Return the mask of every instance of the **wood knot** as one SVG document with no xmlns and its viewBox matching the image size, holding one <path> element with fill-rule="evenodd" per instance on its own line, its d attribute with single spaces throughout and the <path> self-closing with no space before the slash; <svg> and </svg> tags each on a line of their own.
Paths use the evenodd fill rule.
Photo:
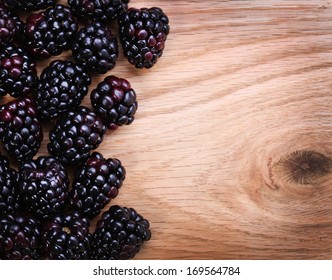
<svg viewBox="0 0 332 280">
<path fill-rule="evenodd" d="M 323 154 L 315 151 L 309 150 L 299 150 L 288 154 L 283 157 L 276 162 L 273 166 L 272 170 L 274 170 L 273 175 L 279 177 L 283 181 L 289 183 L 293 183 L 301 185 L 306 185 L 310 184 L 317 183 L 318 179 L 326 175 L 330 172 L 331 163 L 331 159 Z"/>
</svg>

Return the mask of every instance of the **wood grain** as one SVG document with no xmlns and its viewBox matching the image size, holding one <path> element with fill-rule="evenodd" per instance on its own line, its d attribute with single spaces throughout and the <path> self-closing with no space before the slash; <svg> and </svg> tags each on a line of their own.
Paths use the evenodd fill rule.
<svg viewBox="0 0 332 280">
<path fill-rule="evenodd" d="M 120 158 L 127 170 L 127 178 L 118 196 L 112 203 L 133 207 L 150 220 L 153 236 L 138 255 L 136 259 L 332 259 L 332 96 L 332 2 L 320 0 L 306 1 L 259 1 L 193 1 L 150 1 L 131 0 L 131 7 L 161 6 L 169 16 L 171 28 L 164 55 L 155 67 L 149 70 L 135 70 L 121 55 L 116 68 L 108 73 L 127 78 L 138 93 L 139 107 L 136 120 L 132 125 L 108 133 L 98 150 L 106 156 Z M 45 139 L 39 154 L 46 154 L 47 132 L 49 125 L 45 124 Z M 105 77 L 95 75 L 91 89 Z M 40 70 L 50 62 L 46 60 L 38 62 Z M 90 106 L 88 96 L 83 104 Z M 66 53 L 59 58 L 67 58 L 70 54 Z"/>
</svg>

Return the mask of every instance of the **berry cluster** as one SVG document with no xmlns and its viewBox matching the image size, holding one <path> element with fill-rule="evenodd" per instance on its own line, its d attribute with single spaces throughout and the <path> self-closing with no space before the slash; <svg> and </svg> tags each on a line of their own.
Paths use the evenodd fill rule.
<svg viewBox="0 0 332 280">
<path fill-rule="evenodd" d="M 151 68 L 162 55 L 170 28 L 168 18 L 161 8 L 156 7 L 140 9 L 129 7 L 129 0 L 68 0 L 68 5 L 57 4 L 55 0 L 0 0 L 0 143 L 5 153 L 0 154 L 0 259 L 132 259 L 138 253 L 143 243 L 151 238 L 149 222 L 134 209 L 116 205 L 108 206 L 112 199 L 116 198 L 126 177 L 126 171 L 120 160 L 113 158 L 106 158 L 95 149 L 101 144 L 108 128 L 114 130 L 122 126 L 133 123 L 138 106 L 136 93 L 128 80 L 108 74 L 90 93 L 91 109 L 80 104 L 89 92 L 92 75 L 105 74 L 114 68 L 121 48 L 126 59 L 137 68 Z M 71 52 L 73 60 L 54 59 L 38 75 L 36 65 L 41 60 L 58 55 L 65 51 Z M 49 155 L 37 156 L 43 140 L 43 126 L 46 121 L 51 125 L 47 146 Z M 111 28 L 111 22 L 117 22 L 120 45 Z M 94 232 L 90 232 L 90 220 L 98 218 Z M 1 102 L 4 95 L 10 95 L 11 101 Z M 17 163 L 17 168 L 13 168 L 10 161 Z M 20 19 L 23 14 L 26 21 Z"/>
</svg>

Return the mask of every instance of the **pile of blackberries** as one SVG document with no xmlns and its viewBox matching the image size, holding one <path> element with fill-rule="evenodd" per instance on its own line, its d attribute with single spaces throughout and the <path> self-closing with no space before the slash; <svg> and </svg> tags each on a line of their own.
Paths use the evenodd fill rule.
<svg viewBox="0 0 332 280">
<path fill-rule="evenodd" d="M 169 31 L 168 16 L 158 7 L 137 9 L 129 6 L 129 0 L 68 0 L 68 6 L 58 4 L 53 0 L 0 0 L 0 143 L 5 151 L 0 157 L 0 259 L 129 259 L 135 257 L 142 244 L 151 238 L 149 222 L 133 209 L 116 205 L 109 206 L 111 200 L 117 196 L 126 176 L 126 170 L 119 159 L 105 157 L 95 150 L 102 142 L 107 129 L 113 129 L 133 123 L 138 105 L 136 93 L 128 81 L 113 75 L 106 76 L 90 93 L 91 109 L 80 104 L 89 92 L 92 74 L 105 74 L 115 67 L 119 51 L 118 41 L 108 24 L 116 21 L 121 45 L 125 58 L 137 68 L 151 68 L 162 56 Z M 47 148 L 50 155 L 35 158 L 43 140 L 43 121 L 55 121 L 49 133 Z M 67 50 L 71 50 L 73 61 L 55 59 L 37 75 L 36 62 L 58 55 Z M 90 219 L 99 218 L 95 231 L 90 233 Z M 10 95 L 13 100 L 3 104 L 1 96 Z M 69 166 L 75 170 L 73 180 L 69 180 Z M 10 161 L 17 163 L 17 168 L 11 167 Z M 26 21 L 21 19 L 20 15 L 27 15 Z"/>
</svg>

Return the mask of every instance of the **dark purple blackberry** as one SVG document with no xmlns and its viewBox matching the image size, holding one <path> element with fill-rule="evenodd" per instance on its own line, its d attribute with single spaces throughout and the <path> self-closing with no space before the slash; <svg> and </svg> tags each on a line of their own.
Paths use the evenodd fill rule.
<svg viewBox="0 0 332 280">
<path fill-rule="evenodd" d="M 20 32 L 22 32 L 23 28 L 23 24 L 19 17 L 12 12 L 0 6 L 0 47 L 8 43 L 11 43 Z"/>
<path fill-rule="evenodd" d="M 133 209 L 114 205 L 109 208 L 109 210 L 103 213 L 101 219 L 97 222 L 97 226 L 93 235 L 91 251 L 91 259 L 100 260 L 107 260 L 130 259 L 135 257 L 144 241 L 148 241 L 151 237 L 151 233 L 149 229 L 149 222 L 145 219 Z"/>
<path fill-rule="evenodd" d="M 97 88 L 92 91 L 90 96 L 92 105 L 96 113 L 100 115 L 103 119 L 105 124 L 108 128 L 115 129 L 119 126 L 131 124 L 134 120 L 134 116 L 136 112 L 138 105 L 136 98 L 136 93 L 131 87 L 130 83 L 126 80 L 113 76 L 108 76 L 102 82 L 97 85 Z"/>
<path fill-rule="evenodd" d="M 50 154 L 56 157 L 65 164 L 76 164 L 82 162 L 88 158 L 91 151 L 97 148 L 102 141 L 103 137 L 106 132 L 106 128 L 99 116 L 89 109 L 83 106 L 81 106 L 73 110 L 69 111 L 62 115 L 57 121 L 55 125 L 51 130 L 49 136 L 50 142 L 47 147 Z"/>
<path fill-rule="evenodd" d="M 10 8 L 14 9 L 18 9 L 26 11 L 35 11 L 47 8 L 47 7 L 52 6 L 55 4 L 56 0 L 4 0 L 5 5 Z"/>
<path fill-rule="evenodd" d="M 88 219 L 81 217 L 77 211 L 69 214 L 58 214 L 45 223 L 43 226 L 42 240 L 43 250 L 48 259 L 57 260 L 76 260 L 89 259 L 90 251 L 91 234 L 89 232 L 89 223 Z"/>
<path fill-rule="evenodd" d="M 140 9 L 130 8 L 125 12 L 120 15 L 118 20 L 119 26 L 119 34 L 124 53 L 124 55 L 128 60 L 132 64 L 137 68 L 150 68 L 157 62 L 158 58 L 162 56 L 166 40 L 170 30 L 168 17 L 160 8 L 154 7 L 149 9 L 145 8 Z"/>
<path fill-rule="evenodd" d="M 0 141 L 3 143 L 5 150 L 17 160 L 21 162 L 31 159 L 36 155 L 41 144 L 43 137 L 42 129 L 39 121 L 37 118 L 37 112 L 31 99 L 27 97 L 22 97 L 1 106 L 0 107 Z"/>
<path fill-rule="evenodd" d="M 46 219 L 50 216 L 59 212 L 64 208 L 68 196 L 69 182 L 67 172 L 63 165 L 54 158 L 52 157 L 46 157 L 42 156 L 37 158 L 36 160 L 30 160 L 19 166 L 19 191 L 20 201 L 24 206 L 25 210 L 42 219 Z"/>
<path fill-rule="evenodd" d="M 105 1 L 95 0 L 68 0 L 68 4 L 76 16 L 83 18 L 105 22 L 109 22 L 117 18 L 119 14 L 127 9 L 128 7 L 129 0 L 109 0 Z"/>
<path fill-rule="evenodd" d="M 59 55 L 65 50 L 69 49 L 75 34 L 78 29 L 77 19 L 72 14 L 69 8 L 62 5 L 56 5 L 55 7 L 49 8 L 46 10 L 37 14 L 33 14 L 28 17 L 26 22 L 25 33 L 27 37 L 27 44 L 32 53 L 40 57 L 47 57 Z"/>
<path fill-rule="evenodd" d="M 81 167 L 77 169 L 71 191 L 69 195 L 71 205 L 74 209 L 80 211 L 85 216 L 92 218 L 98 215 L 104 207 L 106 205 L 114 198 L 118 195 L 119 188 L 121 187 L 124 180 L 126 172 L 120 161 L 117 159 L 105 159 L 100 153 L 94 152 Z"/>
<path fill-rule="evenodd" d="M 4 216 L 0 218 L 0 259 L 7 260 L 16 260 L 39 259 L 41 256 L 41 233 L 39 227 L 39 222 L 35 218 L 29 217 L 19 214 L 9 214 L 11 215 Z"/>
<path fill-rule="evenodd" d="M 9 94 L 14 97 L 18 97 L 22 95 L 27 94 L 33 91 L 35 87 L 38 80 L 36 67 L 35 63 L 24 50 L 20 48 L 10 44 L 9 44 L 0 49 L 0 96 L 5 96 L 3 95 Z"/>
<path fill-rule="evenodd" d="M 82 68 L 70 61 L 65 61 L 58 60 L 51 62 L 50 66 L 44 69 L 39 80 L 37 92 L 35 96 L 35 101 L 39 115 L 42 119 L 56 118 L 68 110 L 73 109 L 79 106 L 84 97 L 88 92 L 88 87 L 91 83 L 91 79 L 89 74 L 85 72 Z"/>
<path fill-rule="evenodd" d="M 18 177 L 16 171 L 9 166 L 9 160 L 4 156 L 0 154 L 0 217 L 14 212 L 18 208 L 17 201 L 17 189 Z"/>
<path fill-rule="evenodd" d="M 118 45 L 116 39 L 108 28 L 102 24 L 98 22 L 93 22 L 81 29 L 77 32 L 73 43 L 71 48 L 73 56 L 77 63 L 89 71 L 94 71 L 101 74 L 104 74 L 115 67 L 116 62 L 118 55 Z"/>
</svg>

